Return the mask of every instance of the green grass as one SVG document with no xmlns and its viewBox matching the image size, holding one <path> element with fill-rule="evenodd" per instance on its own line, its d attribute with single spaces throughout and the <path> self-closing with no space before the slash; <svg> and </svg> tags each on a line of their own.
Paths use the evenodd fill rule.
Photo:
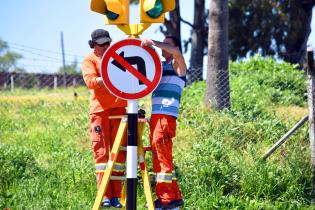
<svg viewBox="0 0 315 210">
<path fill-rule="evenodd" d="M 1 131 L 0 135 L 1 143 L 0 162 L 5 163 L 0 165 L 2 171 L 7 171 L 0 179 L 7 184 L 2 185 L 0 207 L 13 207 L 16 209 L 63 209 L 66 207 L 76 209 L 87 208 L 93 199 L 95 191 L 92 154 L 90 152 L 88 134 L 88 114 L 83 112 L 83 108 L 87 107 L 87 99 L 83 100 L 77 100 L 73 99 L 66 101 L 59 96 L 69 92 L 50 92 L 48 90 L 46 95 L 31 92 L 26 96 L 37 95 L 38 99 L 27 99 L 25 96 L 22 101 L 1 101 Z M 47 97 L 51 97 L 51 100 L 45 100 L 40 96 Z M 6 177 L 9 172 L 14 179 Z M 53 96 L 58 93 L 58 97 Z M 22 164 L 24 168 L 20 168 Z"/>
<path fill-rule="evenodd" d="M 308 127 L 304 126 L 273 154 L 266 162 L 262 161 L 263 153 L 283 135 L 300 119 L 307 113 L 306 102 L 306 87 L 304 74 L 288 64 L 279 64 L 272 60 L 255 57 L 249 61 L 230 64 L 231 99 L 232 109 L 219 112 L 204 107 L 203 100 L 206 86 L 205 82 L 198 82 L 184 90 L 178 123 L 177 137 L 174 141 L 174 157 L 177 169 L 179 182 L 185 199 L 185 209 L 315 209 L 311 204 L 311 182 L 310 155 L 308 137 Z M 28 90 L 18 89 L 13 93 L 4 90 L 0 94 L 0 208 L 21 209 L 91 209 L 96 193 L 94 165 L 88 132 L 88 91 L 83 87 L 72 89 L 50 90 Z M 142 210 L 145 202 L 143 190 L 139 179 L 137 208 Z M 139 103 L 149 113 L 150 101 L 148 97 Z M 145 129 L 144 142 L 148 145 L 148 127 Z M 76 99 L 72 96 L 74 91 L 80 96 Z M 150 165 L 150 154 L 146 161 Z"/>
</svg>

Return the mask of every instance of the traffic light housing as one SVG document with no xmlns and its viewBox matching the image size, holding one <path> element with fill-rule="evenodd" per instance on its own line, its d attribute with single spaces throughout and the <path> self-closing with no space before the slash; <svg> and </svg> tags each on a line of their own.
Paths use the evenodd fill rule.
<svg viewBox="0 0 315 210">
<path fill-rule="evenodd" d="M 90 7 L 92 11 L 105 15 L 105 23 L 108 24 L 116 25 L 123 24 L 129 24 L 129 0 L 91 0 Z"/>
<path fill-rule="evenodd" d="M 175 6 L 175 0 L 140 0 L 140 22 L 145 23 L 163 23 L 164 21 L 164 14 L 167 12 L 174 10 Z"/>
</svg>

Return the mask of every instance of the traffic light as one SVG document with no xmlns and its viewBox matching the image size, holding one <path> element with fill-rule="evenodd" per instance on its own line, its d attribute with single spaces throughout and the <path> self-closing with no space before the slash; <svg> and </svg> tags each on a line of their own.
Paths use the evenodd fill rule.
<svg viewBox="0 0 315 210">
<path fill-rule="evenodd" d="M 121 24 L 129 24 L 129 0 L 91 0 L 90 7 L 92 11 L 105 15 L 105 23 L 108 24 L 112 24 L 116 25 Z"/>
<path fill-rule="evenodd" d="M 140 22 L 145 23 L 163 23 L 164 21 L 164 13 L 174 10 L 175 6 L 175 0 L 140 0 Z"/>
</svg>

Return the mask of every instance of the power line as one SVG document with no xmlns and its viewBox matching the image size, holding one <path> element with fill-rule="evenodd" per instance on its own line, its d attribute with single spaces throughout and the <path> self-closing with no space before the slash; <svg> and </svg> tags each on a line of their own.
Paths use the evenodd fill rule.
<svg viewBox="0 0 315 210">
<path fill-rule="evenodd" d="M 49 50 L 41 49 L 28 46 L 16 43 L 8 42 L 6 42 L 10 45 L 8 46 L 12 45 L 20 47 L 20 49 L 23 48 L 29 49 L 36 50 L 49 53 L 54 54 L 61 55 L 61 53 L 59 52 L 57 52 Z M 64 54 L 67 56 L 71 56 L 83 58 L 85 56 L 73 54 L 66 54 L 68 53 Z"/>
<path fill-rule="evenodd" d="M 60 60 L 59 62 L 51 59 L 42 59 L 27 57 L 24 56 L 18 60 L 25 60 L 34 61 L 43 62 L 56 63 L 60 64 Z M 73 62 L 68 62 L 69 64 L 73 64 L 77 63 L 78 65 L 82 63 L 82 61 L 71 61 Z"/>
<path fill-rule="evenodd" d="M 53 65 L 42 65 L 26 63 L 20 63 L 21 68 L 25 69 L 28 73 L 33 72 L 56 72 L 57 67 Z"/>
<path fill-rule="evenodd" d="M 43 72 L 49 71 L 50 72 L 58 72 L 61 66 L 53 63 L 34 63 L 27 61 L 20 61 L 17 66 L 21 68 L 26 70 L 28 72 L 32 71 Z M 76 71 L 80 72 L 80 68 L 76 68 Z"/>
<path fill-rule="evenodd" d="M 51 68 L 55 69 L 57 67 L 54 65 L 41 65 L 37 64 L 25 63 L 19 63 L 20 66 L 27 69 L 30 67 L 34 68 L 38 68 L 53 69 Z"/>
<path fill-rule="evenodd" d="M 38 53 L 30 50 L 28 50 L 21 48 L 16 47 L 12 47 L 12 49 L 19 50 L 23 52 L 25 52 L 35 55 L 51 59 L 52 60 L 58 61 L 61 62 L 60 58 L 53 57 L 41 54 Z M 73 63 L 73 61 L 68 61 L 68 60 L 65 62 L 69 63 Z M 60 56 L 60 53 L 59 54 Z"/>
<path fill-rule="evenodd" d="M 16 43 L 8 42 L 7 42 L 10 48 L 24 54 L 22 58 L 18 59 L 21 61 L 18 61 L 18 65 L 25 69 L 29 72 L 52 72 L 50 73 L 56 72 L 57 69 L 62 65 L 62 61 L 59 57 L 62 53 L 49 50 L 41 49 Z M 68 63 L 68 65 L 78 64 L 76 65 L 80 66 L 82 62 L 83 56 L 72 54 L 66 54 L 64 55 L 68 57 L 71 56 L 75 57 L 73 61 L 66 60 L 64 61 Z M 33 57 L 27 57 L 29 56 L 24 57 L 25 54 L 29 54 L 36 55 Z M 80 61 L 77 60 L 78 57 Z M 54 56 L 58 56 L 58 58 L 56 57 Z"/>
</svg>

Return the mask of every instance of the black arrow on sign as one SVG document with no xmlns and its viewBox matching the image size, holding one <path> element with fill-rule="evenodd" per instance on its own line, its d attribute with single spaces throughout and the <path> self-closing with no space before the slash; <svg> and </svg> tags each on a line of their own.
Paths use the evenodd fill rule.
<svg viewBox="0 0 315 210">
<path fill-rule="evenodd" d="M 146 77 L 146 71 L 145 62 L 141 57 L 137 56 L 128 57 L 124 57 L 124 51 L 123 51 L 118 55 L 120 56 L 127 62 L 131 65 L 137 65 L 137 69 L 142 75 Z M 111 63 L 120 69 L 125 72 L 126 70 L 126 68 L 114 59 Z M 144 84 L 140 79 L 139 81 L 139 85 L 140 85 Z"/>
</svg>

